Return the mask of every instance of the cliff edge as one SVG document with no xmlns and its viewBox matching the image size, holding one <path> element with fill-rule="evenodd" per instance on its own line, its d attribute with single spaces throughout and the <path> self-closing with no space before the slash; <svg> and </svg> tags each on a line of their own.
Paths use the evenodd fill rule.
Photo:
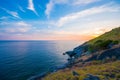
<svg viewBox="0 0 120 80">
<path fill-rule="evenodd" d="M 96 38 L 86 42 L 83 44 L 75 48 L 71 51 L 68 51 L 62 54 L 67 55 L 69 56 L 68 61 L 68 63 L 64 69 L 61 69 L 53 73 L 51 73 L 47 75 L 43 78 L 37 80 L 120 80 L 120 47 L 120 27 L 116 28 L 111 30 L 112 31 L 107 32 L 100 36 Z"/>
</svg>

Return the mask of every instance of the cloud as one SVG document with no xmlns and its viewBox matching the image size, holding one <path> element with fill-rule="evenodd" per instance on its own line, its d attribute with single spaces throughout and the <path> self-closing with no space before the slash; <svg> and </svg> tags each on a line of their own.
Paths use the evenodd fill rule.
<svg viewBox="0 0 120 80">
<path fill-rule="evenodd" d="M 101 0 L 71 0 L 72 5 L 84 5 L 96 2 L 97 2 Z"/>
<path fill-rule="evenodd" d="M 65 16 L 60 18 L 57 23 L 56 26 L 57 24 L 59 28 L 60 27 L 64 25 L 65 24 L 78 19 L 81 18 L 88 16 L 93 15 L 100 13 L 107 12 L 115 12 L 120 10 L 120 8 L 118 7 L 112 7 L 108 6 L 108 3 L 107 5 L 103 5 L 98 7 L 95 7 L 81 11 L 69 14 Z"/>
<path fill-rule="evenodd" d="M 20 18 L 18 13 L 14 11 L 10 11 L 4 8 L 1 8 L 5 11 L 7 11 L 5 12 L 12 16 L 16 18 L 22 19 Z"/>
<path fill-rule="evenodd" d="M 28 8 L 28 9 L 32 11 L 38 16 L 39 16 L 35 9 L 34 5 L 33 0 L 27 0 L 29 1 Z"/>
<path fill-rule="evenodd" d="M 50 0 L 48 4 L 47 3 L 45 13 L 47 17 L 48 18 L 49 18 L 51 13 L 51 12 L 55 6 L 55 5 L 60 4 L 72 5 L 76 6 L 74 5 L 80 5 L 78 6 L 83 5 L 84 5 L 96 2 L 101 1 L 99 0 Z"/>
<path fill-rule="evenodd" d="M 30 31 L 32 26 L 31 25 L 26 23 L 22 21 L 18 22 L 4 22 L 0 23 L 1 29 L 0 30 L 5 32 L 8 33 L 25 33 L 29 31 L 29 29 Z"/>
<path fill-rule="evenodd" d="M 51 10 L 53 9 L 54 5 L 54 4 L 51 0 L 46 6 L 45 15 L 46 13 L 48 19 L 50 16 Z"/>
<path fill-rule="evenodd" d="M 22 33 L 27 32 L 31 29 L 31 25 L 26 23 L 22 21 L 18 22 L 12 25 L 14 26 L 16 31 L 14 32 L 24 32 Z"/>
<path fill-rule="evenodd" d="M 50 16 L 50 14 L 56 4 L 64 4 L 68 2 L 67 0 L 50 0 L 48 4 L 47 3 L 45 13 L 47 17 L 48 19 Z"/>
<path fill-rule="evenodd" d="M 7 16 L 2 16 L 0 19 L 1 20 L 8 20 L 10 18 Z"/>
<path fill-rule="evenodd" d="M 17 7 L 23 12 L 25 12 L 25 10 L 20 6 Z"/>
<path fill-rule="evenodd" d="M 14 12 L 12 11 L 8 13 L 12 14 L 11 15 L 17 18 L 20 18 L 17 12 Z"/>
</svg>

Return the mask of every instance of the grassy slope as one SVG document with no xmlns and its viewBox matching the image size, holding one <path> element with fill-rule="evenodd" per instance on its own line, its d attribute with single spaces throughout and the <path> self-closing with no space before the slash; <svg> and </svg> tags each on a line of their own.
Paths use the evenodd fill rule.
<svg viewBox="0 0 120 80">
<path fill-rule="evenodd" d="M 89 51 L 93 53 L 94 52 L 100 50 L 107 49 L 110 44 L 116 44 L 120 43 L 120 27 L 116 28 L 111 30 L 112 31 L 107 32 L 102 35 L 87 42 L 88 46 L 89 44 L 88 51 Z"/>
<path fill-rule="evenodd" d="M 98 40 L 114 40 L 112 41 L 118 40 L 120 43 L 120 27 L 116 28 L 111 30 L 112 31 L 107 32 L 100 36 L 96 38 L 89 41 L 88 42 L 89 44 L 93 44 Z"/>
<path fill-rule="evenodd" d="M 120 61 L 117 61 L 115 62 L 103 64 L 93 65 L 87 66 L 83 68 L 77 67 L 73 69 L 81 75 L 78 77 L 80 79 L 74 79 L 76 78 L 72 75 L 72 71 L 70 70 L 63 70 L 50 74 L 43 79 L 44 80 L 83 80 L 86 76 L 86 74 L 90 74 L 97 75 L 101 78 L 101 80 L 103 80 L 103 77 L 104 79 L 105 75 L 108 75 L 109 77 L 109 80 L 116 80 L 116 78 L 119 78 L 120 80 Z M 116 41 L 116 40 L 120 42 L 120 27 L 118 28 L 116 28 L 108 32 L 107 32 L 104 34 L 96 38 L 89 41 L 88 40 L 88 44 L 93 45 L 91 46 L 96 46 L 95 42 L 99 40 L 103 40 L 103 41 L 107 40 L 111 40 Z M 109 76 L 113 75 L 112 77 Z"/>
<path fill-rule="evenodd" d="M 76 77 L 72 75 L 72 70 L 62 70 L 49 75 L 44 78 L 43 80 L 82 80 L 87 76 L 85 75 L 90 74 L 97 75 L 102 80 L 105 78 L 105 75 L 108 75 L 109 80 L 115 80 L 120 79 L 120 61 L 117 61 L 113 62 L 102 64 L 99 65 L 99 64 L 87 66 L 85 67 L 79 68 L 77 67 L 73 69 L 81 75 L 77 77 L 79 78 L 77 79 L 74 78 Z"/>
</svg>

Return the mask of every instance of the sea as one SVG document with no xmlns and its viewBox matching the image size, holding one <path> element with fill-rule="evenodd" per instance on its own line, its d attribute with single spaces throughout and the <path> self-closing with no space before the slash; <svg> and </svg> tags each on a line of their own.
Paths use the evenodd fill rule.
<svg viewBox="0 0 120 80">
<path fill-rule="evenodd" d="M 61 41 L 57 40 L 43 41 L 10 41 L 6 40 L 8 41 L 0 41 L 0 80 L 26 80 L 31 77 L 36 75 L 41 74 L 47 71 L 51 67 L 55 66 L 59 66 L 66 63 L 67 61 L 68 56 L 67 55 L 63 55 L 64 52 L 69 51 L 83 43 L 83 41 Z"/>
</svg>

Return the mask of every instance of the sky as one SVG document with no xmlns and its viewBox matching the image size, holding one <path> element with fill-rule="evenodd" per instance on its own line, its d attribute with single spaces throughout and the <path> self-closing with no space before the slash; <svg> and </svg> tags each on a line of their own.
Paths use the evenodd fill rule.
<svg viewBox="0 0 120 80">
<path fill-rule="evenodd" d="M 111 30 L 113 28 L 119 27 L 120 25 L 120 0 L 0 0 L 0 40 L 88 40 L 98 36 L 102 34 L 107 31 Z"/>
</svg>

